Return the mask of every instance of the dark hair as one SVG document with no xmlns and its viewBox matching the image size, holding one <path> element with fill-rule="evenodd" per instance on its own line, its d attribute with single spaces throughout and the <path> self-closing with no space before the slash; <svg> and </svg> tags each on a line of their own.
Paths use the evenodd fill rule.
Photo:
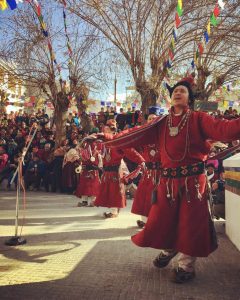
<svg viewBox="0 0 240 300">
<path fill-rule="evenodd" d="M 188 89 L 189 97 L 189 105 L 192 106 L 194 104 L 195 96 L 192 89 L 191 84 L 187 81 L 181 81 L 177 83 L 172 87 L 167 84 L 166 85 L 167 88 L 169 92 L 171 98 L 174 90 L 174 89 L 178 87 L 179 86 L 183 86 L 187 88 Z"/>
</svg>

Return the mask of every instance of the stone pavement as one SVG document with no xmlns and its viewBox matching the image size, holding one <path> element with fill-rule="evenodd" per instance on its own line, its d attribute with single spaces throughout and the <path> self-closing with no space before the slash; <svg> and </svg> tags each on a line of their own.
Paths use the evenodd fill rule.
<svg viewBox="0 0 240 300">
<path fill-rule="evenodd" d="M 138 230 L 135 224 L 138 217 L 130 213 L 131 200 L 128 201 L 128 208 L 121 211 L 119 218 L 105 220 L 102 216 L 104 209 L 96 208 L 76 208 L 77 200 L 74 196 L 37 192 L 28 192 L 27 197 L 27 208 L 23 236 L 27 238 L 27 244 L 16 247 L 6 247 L 3 242 L 10 236 L 14 235 L 15 193 L 0 191 L 0 299 L 70 299 L 93 300 L 97 299 L 150 300 L 154 299 L 181 300 L 214 300 L 236 300 L 240 299 L 240 253 L 224 234 L 223 222 L 216 222 L 220 248 L 207 258 L 198 259 L 196 268 L 197 276 L 193 282 L 183 285 L 174 284 L 169 280 L 172 266 L 159 270 L 152 265 L 152 261 L 158 253 L 158 250 L 135 247 L 130 240 L 130 236 Z"/>
</svg>

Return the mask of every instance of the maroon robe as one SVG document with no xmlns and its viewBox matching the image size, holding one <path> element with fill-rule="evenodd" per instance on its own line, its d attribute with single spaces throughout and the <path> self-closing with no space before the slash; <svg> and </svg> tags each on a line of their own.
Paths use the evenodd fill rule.
<svg viewBox="0 0 240 300">
<path fill-rule="evenodd" d="M 89 142 L 90 143 L 86 143 L 84 149 L 81 149 L 81 154 L 80 155 L 82 159 L 82 170 L 77 187 L 75 194 L 77 197 L 88 196 L 97 196 L 98 192 L 99 192 L 100 182 L 99 171 L 98 167 L 99 161 L 99 143 L 95 143 Z M 94 157 L 94 161 L 91 161 L 91 157 Z M 91 151 L 90 149 L 89 147 L 91 147 Z"/>
<path fill-rule="evenodd" d="M 131 211 L 132 213 L 147 217 L 151 208 L 152 204 L 152 194 L 156 186 L 159 181 L 160 173 L 160 169 L 151 169 L 148 165 L 142 176 L 135 194 Z M 146 165 L 149 163 L 159 163 L 160 159 L 160 154 L 155 144 L 150 145 L 146 145 L 139 149 L 139 153 L 142 155 L 145 160 Z"/>
<path fill-rule="evenodd" d="M 126 201 L 125 190 L 124 185 L 121 180 L 122 177 L 121 170 L 119 170 L 120 164 L 123 157 L 127 157 L 132 161 L 140 164 L 145 161 L 138 152 L 131 148 L 132 149 L 127 149 L 123 151 L 122 150 L 108 149 L 105 154 L 103 158 L 103 165 L 104 169 L 103 174 L 101 180 L 101 184 L 99 189 L 99 193 L 94 203 L 95 206 L 105 207 L 112 208 L 110 207 L 119 208 L 124 208 L 126 205 Z M 105 169 L 115 167 L 117 169 L 110 171 Z"/>
</svg>

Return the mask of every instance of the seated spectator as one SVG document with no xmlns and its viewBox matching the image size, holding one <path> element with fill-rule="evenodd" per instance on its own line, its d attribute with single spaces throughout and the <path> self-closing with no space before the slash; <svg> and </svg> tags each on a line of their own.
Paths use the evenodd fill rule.
<svg viewBox="0 0 240 300">
<path fill-rule="evenodd" d="M 8 161 L 8 154 L 6 152 L 6 148 L 4 146 L 0 146 L 0 184 L 6 177 L 7 179 L 8 173 L 8 165 L 7 167 Z"/>
<path fill-rule="evenodd" d="M 217 219 L 221 218 L 225 219 L 225 181 L 223 180 L 217 180 L 212 184 L 213 202 L 212 206 L 213 208 L 213 213 L 216 218 Z"/>
<path fill-rule="evenodd" d="M 32 187 L 35 191 L 39 190 L 41 182 L 42 177 L 43 178 L 45 170 L 45 167 L 44 162 L 39 159 L 38 155 L 35 154 L 31 160 L 30 161 L 26 170 L 24 177 L 25 184 L 25 188 L 28 189 L 29 189 L 31 185 Z"/>
</svg>

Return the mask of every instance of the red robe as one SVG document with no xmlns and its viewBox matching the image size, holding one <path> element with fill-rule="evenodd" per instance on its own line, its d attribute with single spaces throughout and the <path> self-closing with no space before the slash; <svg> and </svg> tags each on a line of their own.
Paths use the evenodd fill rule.
<svg viewBox="0 0 240 300">
<path fill-rule="evenodd" d="M 143 247 L 150 247 L 158 249 L 174 249 L 179 252 L 192 256 L 206 257 L 218 247 L 214 235 L 214 231 L 208 208 L 205 173 L 200 175 L 184 177 L 177 179 L 162 178 L 158 187 L 158 198 L 156 203 L 152 205 L 145 228 L 140 232 L 132 237 L 132 241 L 137 245 Z M 186 124 L 176 137 L 169 136 L 169 129 L 167 123 L 167 117 L 156 119 L 148 125 L 134 131 L 127 135 L 106 143 L 107 146 L 123 147 L 136 147 L 146 144 L 151 144 L 155 143 L 159 146 L 162 166 L 164 168 L 171 168 L 188 165 L 206 160 L 210 147 L 207 141 L 209 139 L 225 142 L 235 140 L 240 138 L 240 119 L 230 120 L 224 120 L 216 119 L 204 112 L 192 112 L 189 121 L 189 126 Z M 171 205 L 167 195 L 167 186 L 169 186 L 173 195 L 174 201 Z M 183 116 L 173 116 L 173 126 L 177 126 Z M 203 197 L 200 201 L 197 196 L 196 183 L 200 184 L 199 191 Z M 186 146 L 186 138 L 187 126 L 189 130 L 189 142 Z M 186 153 L 185 158 L 181 160 L 185 151 Z M 182 161 L 173 161 L 177 159 Z M 186 200 L 190 199 L 190 203 Z"/>
<path fill-rule="evenodd" d="M 77 187 L 75 194 L 77 197 L 88 196 L 97 196 L 98 192 L 99 192 L 100 182 L 99 172 L 98 168 L 99 160 L 99 144 L 97 143 L 86 143 L 84 149 L 81 150 L 81 152 L 80 156 L 82 159 L 82 170 Z M 91 157 L 94 157 L 95 161 L 91 161 Z"/>
<path fill-rule="evenodd" d="M 128 158 L 132 161 L 140 164 L 145 161 L 138 152 L 133 149 L 127 149 L 123 151 L 114 149 L 108 149 L 105 154 L 103 158 L 103 167 L 106 168 L 114 166 L 119 166 L 113 171 L 104 171 L 101 180 L 101 184 L 99 189 L 99 193 L 94 203 L 96 207 L 97 206 L 105 207 L 112 208 L 110 207 L 120 208 L 124 208 L 126 205 L 126 200 L 124 184 L 121 181 L 122 176 L 121 171 L 119 168 L 121 161 L 124 156 Z"/>
<path fill-rule="evenodd" d="M 147 167 L 144 173 L 141 178 L 136 192 L 134 198 L 131 212 L 140 215 L 148 217 L 149 212 L 152 205 L 152 193 L 159 181 L 160 173 L 159 167 L 158 169 L 152 169 Z M 145 160 L 146 164 L 151 163 L 155 163 L 160 161 L 160 154 L 155 144 L 147 145 L 142 147 L 139 152 Z"/>
</svg>

